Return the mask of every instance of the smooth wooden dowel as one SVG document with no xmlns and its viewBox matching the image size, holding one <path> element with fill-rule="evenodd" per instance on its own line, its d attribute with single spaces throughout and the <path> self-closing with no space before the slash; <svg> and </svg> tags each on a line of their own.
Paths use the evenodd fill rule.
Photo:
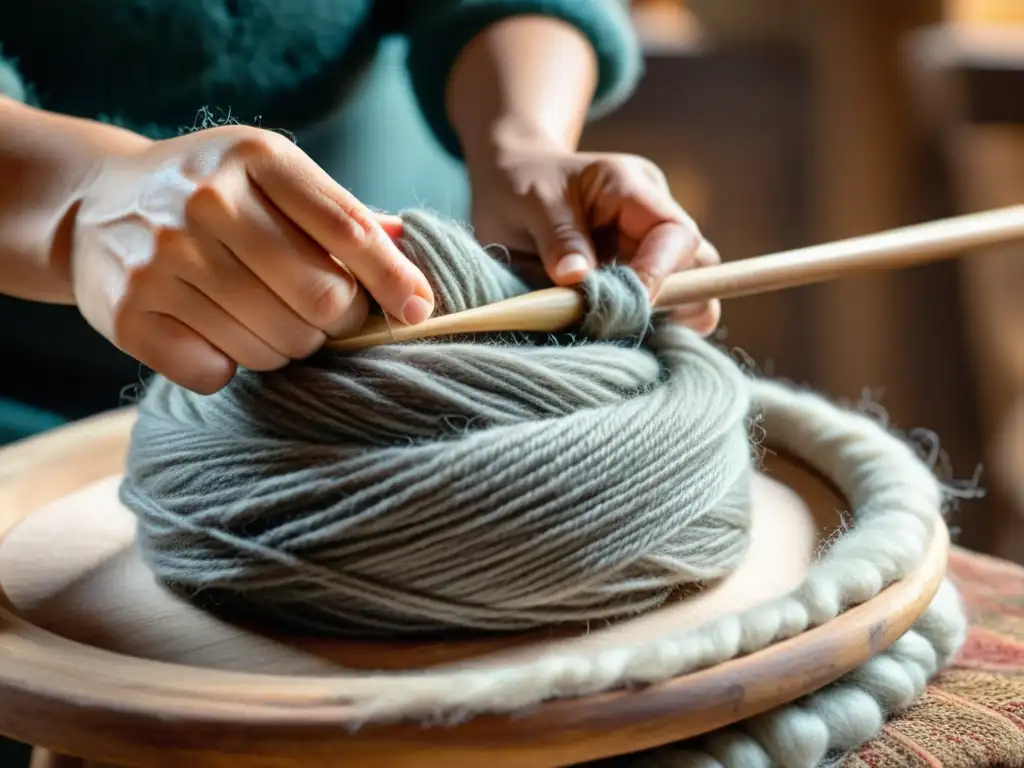
<svg viewBox="0 0 1024 768">
<path fill-rule="evenodd" d="M 821 282 L 864 272 L 905 267 L 950 258 L 973 248 L 1024 238 L 1024 204 L 1005 208 L 955 217 L 864 236 L 684 272 L 668 277 L 653 304 L 659 310 L 711 299 L 728 299 Z M 550 288 L 459 313 L 432 318 L 418 326 L 407 326 L 382 318 L 373 318 L 353 337 L 328 341 L 328 346 L 346 351 L 384 344 L 456 334 L 510 331 L 558 332 L 572 327 L 581 320 L 585 308 L 581 294 L 572 288 Z"/>
<path fill-rule="evenodd" d="M 670 277 L 656 299 L 655 306 L 667 308 L 712 298 L 728 299 L 833 280 L 847 275 L 912 266 L 954 257 L 972 248 L 1024 238 L 1024 204 L 1007 208 L 966 215 L 849 239 L 737 261 L 701 270 L 693 270 Z"/>
</svg>

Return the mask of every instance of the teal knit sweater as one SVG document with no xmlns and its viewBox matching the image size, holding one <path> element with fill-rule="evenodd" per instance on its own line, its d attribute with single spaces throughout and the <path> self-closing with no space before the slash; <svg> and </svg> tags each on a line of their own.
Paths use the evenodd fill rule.
<svg viewBox="0 0 1024 768">
<path fill-rule="evenodd" d="M 382 37 L 403 34 L 408 40 L 408 67 L 420 108 L 439 141 L 452 154 L 459 155 L 459 144 L 444 114 L 444 80 L 463 47 L 488 24 L 513 15 L 544 13 L 573 24 L 589 38 L 599 57 L 599 84 L 594 111 L 608 111 L 629 94 L 640 72 L 640 56 L 622 0 L 33 0 L 19 4 L 0 24 L 0 91 L 53 111 L 114 122 L 158 138 L 175 135 L 192 124 L 199 109 L 268 127 L 297 131 L 335 110 L 370 62 Z"/>
</svg>

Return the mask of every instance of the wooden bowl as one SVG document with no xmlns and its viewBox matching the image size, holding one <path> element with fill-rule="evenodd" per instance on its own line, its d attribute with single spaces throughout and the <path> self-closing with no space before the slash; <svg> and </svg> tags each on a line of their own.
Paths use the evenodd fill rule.
<svg viewBox="0 0 1024 768">
<path fill-rule="evenodd" d="M 455 726 L 370 725 L 353 732 L 344 692 L 372 682 L 372 670 L 437 670 L 468 665 L 499 665 L 555 649 L 582 650 L 675 632 L 788 592 L 802 581 L 823 539 L 833 534 L 847 505 L 824 479 L 796 462 L 769 454 L 764 475 L 755 479 L 751 547 L 738 571 L 712 589 L 644 616 L 583 633 L 552 632 L 448 642 L 347 642 L 287 637 L 228 623 L 182 601 L 158 585 L 133 548 L 134 517 L 117 502 L 116 488 L 135 413 L 129 410 L 99 416 L 5 448 L 0 458 L 0 733 L 66 754 L 132 765 L 358 767 L 414 766 L 421 768 L 562 766 L 646 749 L 705 733 L 784 704 L 832 682 L 887 647 L 911 627 L 935 594 L 945 569 L 949 534 L 939 525 L 924 562 L 909 577 L 829 623 L 751 655 L 656 685 L 546 703 L 514 716 L 483 715 Z"/>
</svg>

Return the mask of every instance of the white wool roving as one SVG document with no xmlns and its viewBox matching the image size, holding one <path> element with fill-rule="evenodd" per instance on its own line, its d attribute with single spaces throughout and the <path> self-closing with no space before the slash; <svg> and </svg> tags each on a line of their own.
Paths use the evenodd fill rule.
<svg viewBox="0 0 1024 768">
<path fill-rule="evenodd" d="M 831 685 L 799 701 L 696 739 L 617 760 L 613 764 L 622 768 L 817 768 L 833 756 L 855 749 L 878 734 L 888 716 L 908 708 L 923 693 L 928 680 L 948 662 L 964 642 L 967 624 L 959 595 L 950 581 L 945 580 L 926 612 L 907 633 L 884 652 Z"/>
</svg>

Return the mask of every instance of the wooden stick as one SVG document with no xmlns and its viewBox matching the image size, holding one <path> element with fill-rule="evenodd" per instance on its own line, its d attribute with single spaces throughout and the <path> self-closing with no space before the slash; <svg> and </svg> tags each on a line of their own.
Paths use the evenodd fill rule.
<svg viewBox="0 0 1024 768">
<path fill-rule="evenodd" d="M 665 309 L 715 298 L 728 299 L 827 281 L 847 275 L 910 266 L 953 257 L 968 249 L 1024 238 L 1024 204 L 955 217 L 826 244 L 772 254 L 675 274 L 666 279 L 654 302 L 655 309 Z M 573 288 L 548 288 L 463 312 L 432 318 L 417 326 L 407 326 L 386 318 L 371 318 L 355 336 L 328 341 L 330 348 L 352 350 L 379 345 L 447 335 L 506 331 L 559 332 L 579 324 L 585 309 L 582 295 Z"/>
</svg>

